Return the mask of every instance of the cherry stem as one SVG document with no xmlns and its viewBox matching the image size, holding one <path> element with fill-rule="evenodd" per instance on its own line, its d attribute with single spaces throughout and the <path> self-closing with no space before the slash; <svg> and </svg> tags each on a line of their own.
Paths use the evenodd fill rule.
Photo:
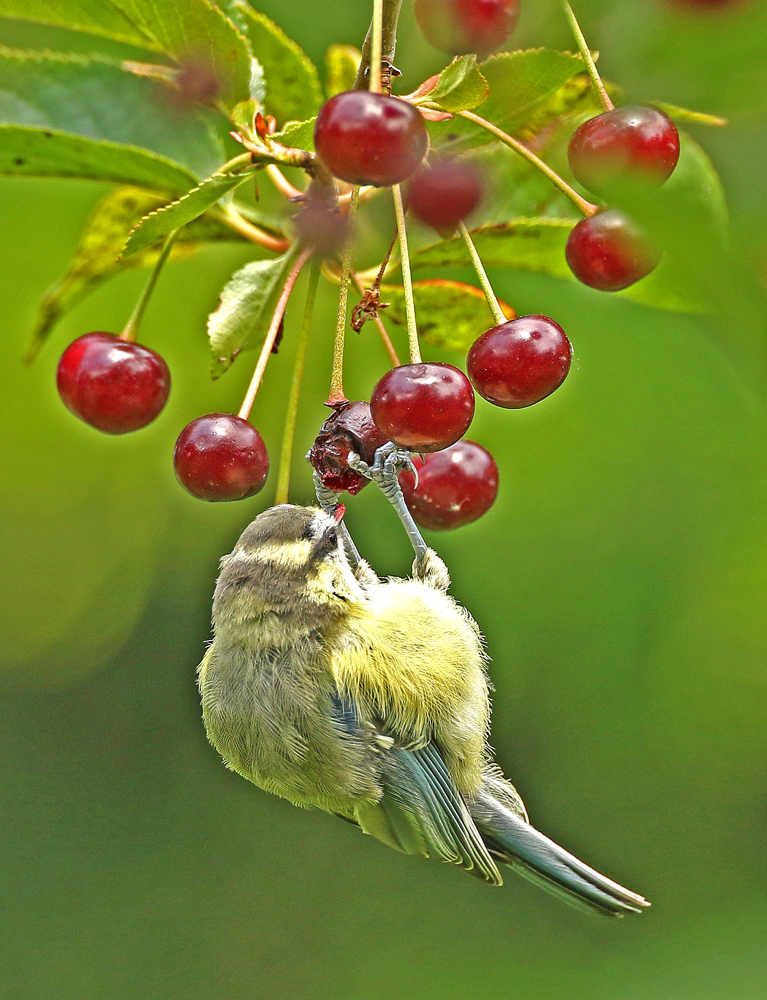
<svg viewBox="0 0 767 1000">
<path fill-rule="evenodd" d="M 311 249 L 305 249 L 294 264 L 286 280 L 278 300 L 250 383 L 238 415 L 242 420 L 248 420 L 268 362 L 277 338 L 291 292 L 302 269 L 312 253 Z"/>
<path fill-rule="evenodd" d="M 382 7 L 382 38 L 380 56 L 378 60 L 379 73 L 383 63 L 392 64 L 395 55 L 397 27 L 402 0 L 383 0 Z M 373 23 L 370 26 L 363 45 L 361 61 L 358 70 L 353 89 L 367 89 L 366 76 L 370 68 L 372 76 Z"/>
<path fill-rule="evenodd" d="M 292 461 L 298 410 L 303 378 L 308 343 L 311 327 L 320 272 L 319 262 L 315 258 L 310 269 L 302 323 L 297 344 L 291 386 L 287 406 L 274 505 L 288 502 Z"/>
<path fill-rule="evenodd" d="M 472 239 L 462 220 L 458 226 L 460 234 L 463 239 L 495 322 L 499 326 L 507 322 L 507 318 L 502 310 Z"/>
<path fill-rule="evenodd" d="M 374 322 L 379 332 L 383 344 L 394 366 L 399 367 L 401 362 L 380 315 L 376 312 Z M 357 274 L 352 270 L 351 278 L 360 294 L 364 296 L 365 292 L 365 287 Z"/>
<path fill-rule="evenodd" d="M 136 342 L 138 330 L 160 273 L 169 255 L 173 245 L 180 232 L 180 228 L 170 233 L 163 245 L 149 278 L 123 330 L 118 338 L 128 342 Z"/>
<path fill-rule="evenodd" d="M 405 219 L 405 212 L 400 185 L 394 185 L 392 189 L 399 241 L 400 257 L 409 345 L 410 363 L 415 364 L 422 362 L 419 344 L 408 246 Z"/>
<path fill-rule="evenodd" d="M 217 173 L 223 174 L 235 172 L 241 167 L 250 166 L 255 169 L 255 166 L 252 153 L 248 152 L 237 156 L 231 159 L 218 168 Z"/>
<path fill-rule="evenodd" d="M 283 253 L 290 245 L 290 241 L 285 238 L 276 237 L 262 230 L 243 217 L 232 204 L 224 208 L 213 210 L 212 215 L 246 239 L 276 253 Z"/>
<path fill-rule="evenodd" d="M 275 164 L 270 164 L 265 168 L 265 172 L 272 182 L 277 191 L 285 197 L 289 199 L 295 199 L 302 198 L 306 193 L 292 184 L 284 175 L 279 167 Z"/>
<path fill-rule="evenodd" d="M 343 368 L 348 296 L 351 268 L 352 240 L 352 234 L 350 229 L 345 242 L 342 260 L 342 267 L 339 288 L 338 311 L 334 344 L 330 390 L 326 405 L 332 406 L 346 401 L 343 385 Z M 356 211 L 359 198 L 359 186 L 354 186 L 348 212 L 350 223 Z"/>
<path fill-rule="evenodd" d="M 590 50 L 570 4 L 564 0 L 563 5 L 565 16 L 569 23 L 593 86 L 597 94 L 604 113 L 613 110 L 614 106 L 607 93 L 596 66 Z"/>
<path fill-rule="evenodd" d="M 369 90 L 376 93 L 380 93 L 382 89 L 381 84 L 381 73 L 383 36 L 383 0 L 373 0 L 373 18 L 371 26 L 371 55 L 369 81 Z"/>
<path fill-rule="evenodd" d="M 460 111 L 459 115 L 473 122 L 495 136 L 512 149 L 522 156 L 552 181 L 576 206 L 585 217 L 591 217 L 599 211 L 599 207 L 591 203 L 578 194 L 566 181 L 534 153 L 521 142 L 504 132 L 498 127 L 470 111 Z"/>
</svg>

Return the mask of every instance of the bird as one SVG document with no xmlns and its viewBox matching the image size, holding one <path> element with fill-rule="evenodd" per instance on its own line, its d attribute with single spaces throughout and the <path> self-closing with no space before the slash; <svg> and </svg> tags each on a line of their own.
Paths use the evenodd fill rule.
<svg viewBox="0 0 767 1000">
<path fill-rule="evenodd" d="M 280 504 L 260 513 L 243 531 L 231 553 L 223 557 L 212 604 L 213 639 L 197 671 L 206 734 L 228 767 L 262 789 L 302 807 L 333 813 L 400 853 L 452 863 L 491 886 L 504 883 L 499 866 L 507 866 L 576 906 L 612 916 L 643 912 L 650 902 L 583 863 L 532 826 L 521 797 L 495 761 L 489 742 L 490 710 L 488 664 L 483 637 L 471 614 L 449 594 L 450 578 L 446 564 L 420 537 L 395 483 L 398 455 L 390 451 L 362 470 L 377 481 L 405 523 L 416 552 L 411 577 L 380 579 L 357 550 L 343 521 L 345 507 L 319 488 L 320 507 Z"/>
</svg>

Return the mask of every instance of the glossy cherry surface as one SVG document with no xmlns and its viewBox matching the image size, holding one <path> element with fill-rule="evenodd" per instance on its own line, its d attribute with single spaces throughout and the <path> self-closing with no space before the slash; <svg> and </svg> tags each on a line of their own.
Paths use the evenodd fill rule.
<svg viewBox="0 0 767 1000">
<path fill-rule="evenodd" d="M 585 121 L 574 133 L 568 146 L 568 159 L 574 176 L 587 188 L 597 193 L 607 190 L 619 180 L 638 180 L 658 186 L 664 183 L 672 173 L 678 161 L 680 149 L 679 133 L 671 119 L 660 109 L 649 106 L 626 106 L 617 108 Z"/>
<path fill-rule="evenodd" d="M 320 110 L 315 127 L 315 148 L 325 167 L 336 177 L 353 184 L 389 186 L 399 183 L 414 173 L 422 161 L 428 147 L 428 135 L 423 117 L 411 104 L 391 96 L 358 90 L 340 93 L 329 100 Z"/>
<path fill-rule="evenodd" d="M 571 344 L 561 327 L 550 318 L 540 315 L 530 315 L 516 319 L 493 328 L 478 338 L 470 349 L 467 360 L 467 371 L 475 390 L 489 402 L 504 408 L 522 408 L 533 404 L 548 396 L 560 386 L 569 372 L 572 356 Z"/>
<path fill-rule="evenodd" d="M 456 160 L 437 161 L 431 168 L 421 170 L 412 181 L 408 194 L 408 207 L 424 223 L 438 230 L 453 230 L 475 210 L 481 201 L 483 190 L 482 178 L 476 167 L 466 161 Z"/>
<path fill-rule="evenodd" d="M 309 454 L 309 461 L 318 473 L 324 486 L 336 492 L 346 491 L 355 496 L 369 481 L 348 466 L 348 454 L 353 451 L 369 464 L 373 462 L 376 449 L 386 443 L 387 439 L 378 429 L 372 417 L 370 405 L 362 400 L 340 404 L 323 424 Z"/>
<path fill-rule="evenodd" d="M 403 472 L 399 477 L 407 505 L 418 525 L 431 530 L 449 530 L 472 522 L 487 512 L 496 499 L 498 490 L 498 468 L 491 454 L 482 446 L 467 440 L 461 440 L 444 450 L 421 457 L 415 455 L 413 460 L 419 475 L 418 488 L 411 472 Z"/>
<path fill-rule="evenodd" d="M 208 501 L 231 501 L 253 496 L 262 489 L 268 476 L 269 462 L 267 450 L 259 433 L 250 423 L 233 414 L 214 413 L 195 419 L 183 429 L 177 440 L 173 457 L 176 476 L 183 487 L 195 497 Z"/>
<path fill-rule="evenodd" d="M 417 363 L 400 366 L 387 372 L 375 387 L 371 397 L 371 411 L 376 424 L 384 436 L 401 447 L 420 453 L 439 451 L 458 440 L 468 429 L 474 414 L 475 399 L 470 381 L 460 370 L 446 363 Z"/>
<path fill-rule="evenodd" d="M 111 333 L 93 332 L 82 336 L 69 345 L 60 358 L 57 373 L 57 387 L 62 400 L 75 415 L 95 428 L 109 434 L 120 434 L 138 430 L 153 421 L 165 406 L 170 390 L 170 374 L 164 359 L 154 351 L 138 344 L 124 341 Z"/>
<path fill-rule="evenodd" d="M 622 213 L 615 209 L 608 209 L 578 223 L 571 232 L 566 245 L 566 256 L 568 264 L 576 277 L 586 285 L 604 291 L 616 291 L 629 286 L 650 273 L 657 265 L 661 256 L 641 230 Z"/>
<path fill-rule="evenodd" d="M 425 38 L 437 49 L 451 55 L 474 53 L 485 55 L 498 48 L 509 38 L 517 23 L 520 6 L 519 0 L 415 0 L 415 14 L 418 25 Z"/>
</svg>

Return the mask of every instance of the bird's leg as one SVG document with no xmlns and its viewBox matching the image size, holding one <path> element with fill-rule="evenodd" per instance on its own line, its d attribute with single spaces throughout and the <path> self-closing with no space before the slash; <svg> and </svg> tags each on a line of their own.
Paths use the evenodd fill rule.
<svg viewBox="0 0 767 1000">
<path fill-rule="evenodd" d="M 377 449 L 373 463 L 369 466 L 356 453 L 351 452 L 348 457 L 348 463 L 351 468 L 375 482 L 394 508 L 407 534 L 415 553 L 415 569 L 423 564 L 429 550 L 405 502 L 398 478 L 399 471 L 410 470 L 418 483 L 418 473 L 408 452 L 398 448 L 390 442 Z"/>
<path fill-rule="evenodd" d="M 342 540 L 347 557 L 352 568 L 356 573 L 364 561 L 361 557 L 346 525 L 341 520 L 337 529 Z M 313 477 L 315 492 L 319 506 L 324 510 L 338 506 L 339 501 L 338 494 L 324 486 L 318 473 L 314 470 Z"/>
</svg>

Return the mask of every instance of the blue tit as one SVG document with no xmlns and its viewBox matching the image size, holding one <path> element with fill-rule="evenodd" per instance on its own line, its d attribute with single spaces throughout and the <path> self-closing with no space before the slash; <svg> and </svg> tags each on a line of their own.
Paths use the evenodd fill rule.
<svg viewBox="0 0 767 1000">
<path fill-rule="evenodd" d="M 353 546 L 342 521 L 343 507 L 316 508 L 283 504 L 263 512 L 245 529 L 231 553 L 223 558 L 213 601 L 214 639 L 198 670 L 206 734 L 229 767 L 261 788 L 301 806 L 336 814 L 397 851 L 454 864 L 490 885 L 502 885 L 499 864 L 505 864 L 570 901 L 612 915 L 642 912 L 649 902 L 593 870 L 531 826 L 519 794 L 496 765 L 488 741 L 490 710 L 484 641 L 473 618 L 447 593 L 450 581 L 446 565 L 409 524 L 417 555 L 411 578 L 379 580 Z"/>
</svg>

